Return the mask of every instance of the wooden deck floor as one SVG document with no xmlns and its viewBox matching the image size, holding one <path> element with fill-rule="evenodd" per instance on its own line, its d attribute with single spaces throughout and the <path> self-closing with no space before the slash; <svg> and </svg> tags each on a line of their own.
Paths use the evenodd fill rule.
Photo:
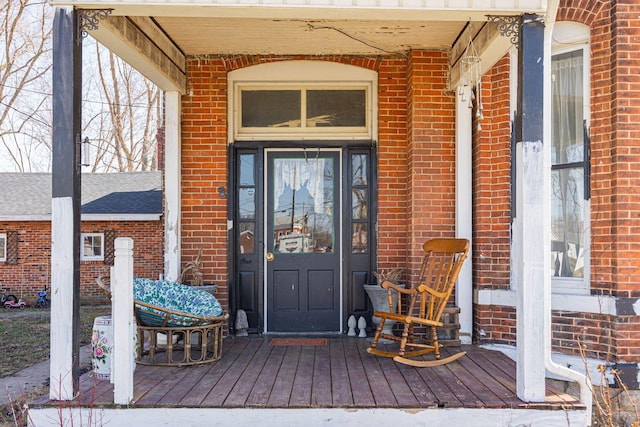
<svg viewBox="0 0 640 427">
<path fill-rule="evenodd" d="M 529 404 L 518 399 L 515 392 L 515 363 L 505 355 L 471 346 L 467 348 L 468 354 L 455 362 L 434 368 L 415 368 L 398 364 L 389 359 L 372 356 L 365 351 L 370 341 L 356 338 L 329 338 L 326 346 L 270 346 L 268 338 L 251 338 L 226 338 L 223 343 L 223 358 L 213 364 L 180 368 L 138 365 L 135 372 L 134 401 L 132 407 L 274 408 L 486 408 L 584 409 L 582 405 L 570 396 L 558 390 L 547 389 L 547 403 Z M 79 404 L 87 405 L 109 406 L 113 404 L 113 386 L 107 381 L 97 381 L 88 373 L 81 378 Z M 43 398 L 31 404 L 45 406 L 56 403 Z"/>
</svg>

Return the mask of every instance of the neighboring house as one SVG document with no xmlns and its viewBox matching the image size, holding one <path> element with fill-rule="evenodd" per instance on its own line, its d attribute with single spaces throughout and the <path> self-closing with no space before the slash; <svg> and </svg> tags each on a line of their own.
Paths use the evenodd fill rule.
<svg viewBox="0 0 640 427">
<path fill-rule="evenodd" d="M 136 244 L 134 256 L 135 262 L 134 271 L 141 277 L 158 277 L 163 267 L 163 237 L 161 172 L 136 172 L 132 173 L 82 174 L 82 215 L 80 249 L 81 303 L 106 303 L 103 292 L 96 285 L 95 278 L 101 275 L 107 275 L 114 260 L 114 238 L 119 237 L 132 237 Z M 36 300 L 38 291 L 50 287 L 51 210 L 51 173 L 0 173 L 0 180 L 3 189 L 0 194 L 0 283 L 12 293 L 28 301 Z"/>
<path fill-rule="evenodd" d="M 640 51 L 637 1 L 518 1 L 434 0 L 373 2 L 364 0 L 171 1 L 121 0 L 117 1 L 49 0 L 57 8 L 60 38 L 53 55 L 61 66 L 78 60 L 72 49 L 79 37 L 69 19 L 81 16 L 81 27 L 165 90 L 165 277 L 178 278 L 181 265 L 202 250 L 204 280 L 220 285 L 217 295 L 232 314 L 243 308 L 253 332 L 344 333 L 348 316 L 368 311 L 363 285 L 374 280 L 372 271 L 403 267 L 408 281 L 416 276 L 425 239 L 457 235 L 472 240 L 472 254 L 461 275 L 456 292 L 463 342 L 502 346 L 517 355 L 519 395 L 535 401 L 544 385 L 544 350 L 550 348 L 561 364 L 580 368 L 580 344 L 591 363 L 610 363 L 621 370 L 628 386 L 638 389 L 640 302 L 639 199 L 638 190 L 640 100 L 636 72 Z M 312 250 L 288 252 L 277 246 L 279 219 L 302 216 L 312 237 Z M 54 97 L 60 105 L 70 106 L 71 93 L 60 90 Z M 70 87 L 81 82 L 83 76 L 61 73 Z M 66 187 L 57 192 L 62 207 L 70 195 Z M 53 170 L 68 178 L 62 157 Z M 552 336 L 545 336 L 547 318 L 552 319 Z M 59 141 L 73 140 L 73 135 L 60 133 Z M 245 244 L 248 236 L 255 236 L 256 244 Z M 97 16 L 96 26 L 85 24 Z"/>
</svg>

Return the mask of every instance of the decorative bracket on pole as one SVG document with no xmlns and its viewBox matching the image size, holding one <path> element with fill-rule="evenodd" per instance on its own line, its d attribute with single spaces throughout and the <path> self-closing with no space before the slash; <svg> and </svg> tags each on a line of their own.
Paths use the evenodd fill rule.
<svg viewBox="0 0 640 427">
<path fill-rule="evenodd" d="M 501 36 L 509 37 L 512 44 L 517 46 L 518 45 L 520 29 L 521 19 L 520 15 L 487 15 L 488 21 L 497 25 Z"/>
<path fill-rule="evenodd" d="M 521 16 L 517 15 L 487 15 L 488 21 L 497 25 L 501 36 L 505 36 L 510 38 L 511 43 L 517 47 L 519 42 L 519 37 L 522 24 L 526 22 L 543 21 L 545 20 L 542 16 L 533 14 L 525 14 Z"/>
<path fill-rule="evenodd" d="M 89 31 L 98 29 L 100 21 L 108 17 L 112 13 L 113 9 L 109 8 L 110 9 L 76 9 L 77 15 L 77 38 L 76 42 L 79 46 L 83 38 L 87 37 Z"/>
</svg>

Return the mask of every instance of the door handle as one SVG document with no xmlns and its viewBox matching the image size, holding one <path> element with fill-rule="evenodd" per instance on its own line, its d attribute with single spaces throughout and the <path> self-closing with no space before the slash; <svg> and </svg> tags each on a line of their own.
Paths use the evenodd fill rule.
<svg viewBox="0 0 640 427">
<path fill-rule="evenodd" d="M 275 259 L 275 255 L 271 252 L 267 252 L 265 257 L 268 262 L 270 262 L 274 260 Z"/>
</svg>

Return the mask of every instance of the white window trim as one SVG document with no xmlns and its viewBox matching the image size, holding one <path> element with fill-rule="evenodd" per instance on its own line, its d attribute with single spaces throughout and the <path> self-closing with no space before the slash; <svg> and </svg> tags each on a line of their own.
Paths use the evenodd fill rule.
<svg viewBox="0 0 640 427">
<path fill-rule="evenodd" d="M 0 262 L 6 262 L 7 250 L 7 237 L 6 233 L 0 233 L 0 247 L 4 248 L 3 252 L 2 250 L 2 255 L 0 255 Z"/>
<path fill-rule="evenodd" d="M 377 136 L 377 72 L 351 65 L 322 61 L 299 60 L 301 61 L 286 61 L 255 65 L 230 72 L 228 76 L 228 123 L 228 143 L 243 140 L 346 140 L 375 140 Z M 288 88 L 303 89 L 366 89 L 366 125 L 361 128 L 326 127 L 318 128 L 278 128 L 272 129 L 240 128 L 241 105 L 240 98 L 241 89 L 283 89 Z"/>
<path fill-rule="evenodd" d="M 551 310 L 566 311 L 612 315 L 617 315 L 617 298 L 611 296 L 589 295 L 580 295 L 558 292 L 554 292 L 551 298 Z M 474 303 L 480 305 L 511 307 L 515 308 L 517 303 L 517 293 L 515 290 L 493 289 L 481 289 L 474 291 Z"/>
<path fill-rule="evenodd" d="M 551 56 L 579 50 L 583 50 L 583 79 L 584 85 L 583 92 L 583 115 L 586 122 L 590 124 L 590 62 L 589 27 L 580 23 L 562 21 L 556 23 L 554 27 Z M 591 227 L 590 200 L 585 200 L 585 225 L 584 236 L 585 240 L 583 278 L 552 277 L 552 292 L 557 294 L 586 295 L 590 294 Z"/>
<path fill-rule="evenodd" d="M 590 124 L 590 62 L 589 29 L 586 25 L 573 22 L 564 21 L 555 23 L 551 51 L 551 56 L 584 48 L 584 72 L 583 79 L 585 91 L 584 102 L 584 118 Z M 589 224 L 585 232 L 584 278 L 556 278 L 552 276 L 552 293 L 560 295 L 590 295 L 590 263 L 591 255 L 590 200 L 585 203 L 585 223 Z M 514 47 L 510 52 L 510 92 L 511 118 L 516 113 L 517 104 L 518 59 L 517 51 Z M 511 250 L 511 290 L 517 289 L 517 285 L 514 279 L 517 275 L 517 269 L 521 267 L 515 261 L 513 256 L 516 252 L 516 247 L 524 243 L 513 240 Z M 522 216 L 515 217 L 512 227 L 516 227 Z M 550 242 L 547 242 L 547 253 L 550 253 Z"/>
<path fill-rule="evenodd" d="M 104 261 L 104 233 L 81 233 L 80 250 L 80 257 L 81 261 Z M 100 237 L 101 247 L 101 254 L 98 256 L 85 256 L 83 248 L 84 244 L 84 239 L 87 237 Z"/>
</svg>

